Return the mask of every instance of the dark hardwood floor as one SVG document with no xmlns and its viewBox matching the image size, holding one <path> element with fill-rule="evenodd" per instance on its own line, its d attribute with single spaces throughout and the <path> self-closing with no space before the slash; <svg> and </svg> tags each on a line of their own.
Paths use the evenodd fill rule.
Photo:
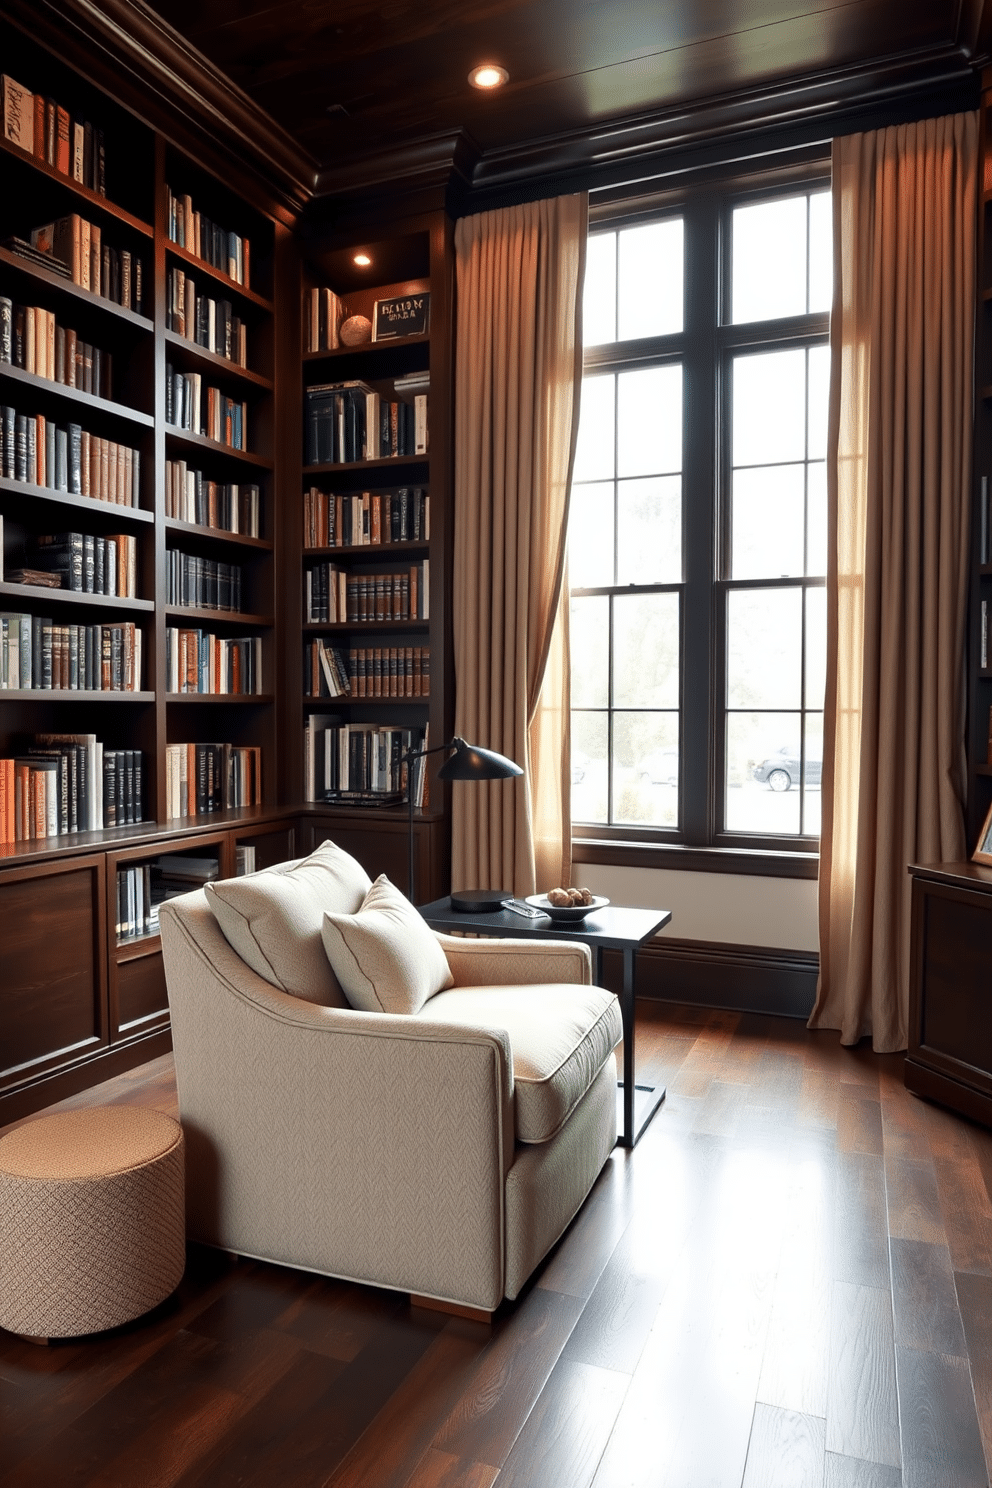
<svg viewBox="0 0 992 1488">
<path fill-rule="evenodd" d="M 633 1153 L 616 1150 L 577 1220 L 516 1305 L 504 1307 L 492 1328 L 417 1309 L 399 1296 L 193 1248 L 178 1294 L 148 1317 L 112 1333 L 41 1349 L 0 1333 L 0 1480 L 6 1488 L 194 1488 L 492 1488 L 925 1488 L 980 1488 L 992 1453 L 992 1133 L 909 1096 L 902 1086 L 902 1058 L 840 1048 L 835 1034 L 811 1033 L 794 1021 L 645 1004 L 638 1008 L 638 1067 L 668 1083 L 668 1099 Z M 136 1102 L 176 1111 L 169 1056 L 65 1103 Z"/>
</svg>

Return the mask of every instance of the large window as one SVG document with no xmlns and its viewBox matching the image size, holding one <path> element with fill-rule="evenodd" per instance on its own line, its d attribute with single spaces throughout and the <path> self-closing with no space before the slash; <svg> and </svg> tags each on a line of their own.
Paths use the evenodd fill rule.
<svg viewBox="0 0 992 1488">
<path fill-rule="evenodd" d="M 831 249 L 830 197 L 823 180 L 788 187 L 690 196 L 648 220 L 616 218 L 591 230 L 584 301 L 585 371 L 569 533 L 572 634 L 572 797 L 575 834 L 688 845 L 816 851 L 818 833 L 825 632 L 825 461 Z"/>
</svg>

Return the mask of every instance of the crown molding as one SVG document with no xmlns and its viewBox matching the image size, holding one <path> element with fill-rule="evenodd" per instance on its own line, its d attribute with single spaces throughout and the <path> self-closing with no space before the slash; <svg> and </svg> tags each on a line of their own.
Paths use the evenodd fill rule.
<svg viewBox="0 0 992 1488">
<path fill-rule="evenodd" d="M 312 196 L 319 163 L 215 65 L 140 0 L 22 0 L 3 0 L 2 13 L 30 36 L 72 62 L 176 144 L 221 167 L 231 180 L 253 177 L 256 197 L 260 186 L 280 216 L 296 217 Z"/>
<path fill-rule="evenodd" d="M 398 147 L 355 156 L 319 169 L 314 185 L 314 196 L 320 203 L 343 202 L 349 198 L 362 198 L 376 193 L 390 197 L 445 193 L 454 182 L 464 190 L 470 186 L 482 154 L 479 146 L 466 130 L 456 129 L 413 139 Z"/>
</svg>

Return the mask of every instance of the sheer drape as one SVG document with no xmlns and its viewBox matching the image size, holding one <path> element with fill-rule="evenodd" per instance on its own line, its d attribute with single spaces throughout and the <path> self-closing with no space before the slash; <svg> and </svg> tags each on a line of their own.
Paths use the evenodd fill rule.
<svg viewBox="0 0 992 1488">
<path fill-rule="evenodd" d="M 568 497 L 577 428 L 581 366 L 581 297 L 588 215 L 587 196 L 576 195 L 465 217 L 456 224 L 457 317 L 453 614 L 457 734 L 505 754 L 524 766 L 523 780 L 453 786 L 453 884 L 457 887 L 506 887 L 521 895 L 568 880 L 570 869 L 567 595 L 563 585 Z"/>
<path fill-rule="evenodd" d="M 960 860 L 965 854 L 963 807 L 965 786 L 963 669 L 971 450 L 978 116 L 967 113 L 843 138 L 833 148 L 835 278 L 828 462 L 828 643 L 819 900 L 821 972 L 811 1026 L 839 1029 L 845 1044 L 870 1033 L 876 1051 L 893 1051 L 907 1046 L 910 861 Z"/>
</svg>

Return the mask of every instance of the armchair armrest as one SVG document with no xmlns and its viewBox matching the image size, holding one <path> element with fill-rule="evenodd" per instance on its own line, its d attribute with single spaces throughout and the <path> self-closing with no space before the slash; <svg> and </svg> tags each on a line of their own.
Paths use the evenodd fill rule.
<svg viewBox="0 0 992 1488">
<path fill-rule="evenodd" d="M 449 964 L 456 986 L 522 985 L 552 982 L 590 985 L 592 981 L 592 959 L 589 947 L 579 942 L 522 940 L 488 938 L 464 939 L 435 931 Z"/>
</svg>

